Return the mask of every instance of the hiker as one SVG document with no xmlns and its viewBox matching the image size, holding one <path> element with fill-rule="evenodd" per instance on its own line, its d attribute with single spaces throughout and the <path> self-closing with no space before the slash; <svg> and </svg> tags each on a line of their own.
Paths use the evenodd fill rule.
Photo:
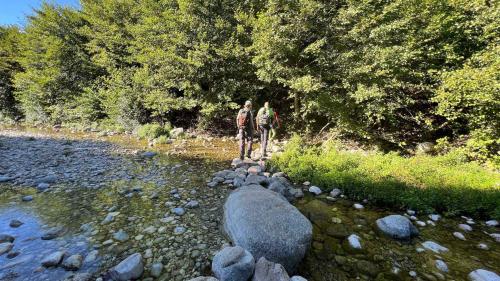
<svg viewBox="0 0 500 281">
<path fill-rule="evenodd" d="M 261 157 L 267 157 L 267 146 L 269 137 L 269 133 L 274 123 L 275 116 L 273 110 L 269 107 L 269 102 L 265 102 L 264 107 L 260 108 L 257 114 L 256 123 L 259 130 L 261 134 Z"/>
<path fill-rule="evenodd" d="M 253 143 L 253 138 L 254 128 L 253 115 L 251 111 L 252 107 L 252 103 L 249 100 L 245 102 L 243 109 L 239 111 L 236 119 L 238 131 L 239 146 L 240 154 L 240 159 L 244 161 L 245 151 L 245 141 L 247 142 L 247 146 L 246 157 L 251 158 L 252 147 Z"/>
<path fill-rule="evenodd" d="M 281 122 L 279 118 L 278 112 L 276 111 L 272 108 L 269 109 L 274 112 L 274 116 L 273 121 L 271 125 L 271 129 L 269 133 L 269 140 L 271 141 L 275 139 L 277 134 L 277 133 L 276 129 L 281 127 Z"/>
</svg>

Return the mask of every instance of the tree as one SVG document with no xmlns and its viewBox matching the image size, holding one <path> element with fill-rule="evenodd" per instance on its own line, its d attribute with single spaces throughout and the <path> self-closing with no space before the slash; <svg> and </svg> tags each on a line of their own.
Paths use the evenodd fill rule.
<svg viewBox="0 0 500 281">
<path fill-rule="evenodd" d="M 19 117 L 20 112 L 18 111 L 17 104 L 14 95 L 14 90 L 13 79 L 14 75 L 22 70 L 21 66 L 19 63 L 20 43 L 22 35 L 23 35 L 17 27 L 13 26 L 8 26 L 6 27 L 0 26 L 0 121 L 2 117 L 7 118 L 14 118 Z"/>
</svg>

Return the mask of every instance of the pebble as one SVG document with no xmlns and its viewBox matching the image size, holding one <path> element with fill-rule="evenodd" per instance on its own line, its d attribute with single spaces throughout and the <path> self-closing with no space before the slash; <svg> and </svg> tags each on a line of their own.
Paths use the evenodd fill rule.
<svg viewBox="0 0 500 281">
<path fill-rule="evenodd" d="M 78 270 L 82 266 L 83 258 L 81 255 L 77 254 L 76 254 L 67 258 L 67 259 L 63 261 L 62 266 L 63 268 L 67 270 L 74 271 Z"/>
<path fill-rule="evenodd" d="M 426 241 L 421 245 L 426 249 L 432 251 L 439 254 L 440 253 L 444 253 L 449 251 L 449 249 L 440 245 L 437 243 L 433 241 Z"/>
<path fill-rule="evenodd" d="M 184 208 L 180 207 L 175 207 L 177 208 L 173 208 L 171 211 L 178 216 L 182 216 L 186 213 L 185 212 Z"/>
<path fill-rule="evenodd" d="M 479 270 L 472 271 L 468 276 L 470 281 L 500 281 L 500 276 L 494 272 L 488 270 L 482 269 L 477 269 Z"/>
<path fill-rule="evenodd" d="M 178 226 L 176 228 L 175 226 L 174 233 L 175 235 L 179 235 L 184 233 L 187 230 L 184 227 Z"/>
<path fill-rule="evenodd" d="M 429 214 L 429 218 L 433 221 L 436 222 L 440 220 L 441 218 L 441 216 L 437 214 L 432 214 L 430 216 Z"/>
<path fill-rule="evenodd" d="M 450 272 L 449 271 L 447 264 L 442 260 L 436 260 L 435 263 L 436 268 L 441 271 L 446 273 Z"/>
<path fill-rule="evenodd" d="M 454 232 L 453 235 L 455 237 L 460 240 L 461 240 L 465 241 L 466 239 L 464 235 L 460 232 Z"/>
<path fill-rule="evenodd" d="M 153 264 L 152 264 L 150 272 L 151 276 L 156 278 L 160 277 L 163 269 L 163 264 L 161 263 L 155 263 Z"/>
<path fill-rule="evenodd" d="M 15 239 L 16 238 L 8 234 L 0 234 L 0 243 L 9 242 L 13 242 Z"/>
<path fill-rule="evenodd" d="M 24 223 L 16 219 L 14 219 L 10 221 L 9 226 L 13 228 L 17 228 L 24 224 Z"/>
<path fill-rule="evenodd" d="M 340 189 L 336 188 L 335 188 L 330 192 L 330 196 L 334 198 L 335 198 L 342 194 L 342 191 Z"/>
<path fill-rule="evenodd" d="M 351 234 L 347 239 L 348 243 L 350 247 L 356 250 L 361 250 L 362 248 L 361 242 L 361 238 L 357 235 L 355 234 Z"/>
<path fill-rule="evenodd" d="M 119 231 L 114 233 L 113 235 L 113 239 L 114 239 L 121 242 L 127 241 L 129 239 L 129 235 L 124 231 L 121 228 Z"/>
<path fill-rule="evenodd" d="M 484 250 L 489 250 L 489 246 L 487 244 L 483 243 L 479 243 L 477 246 L 479 249 Z"/>
<path fill-rule="evenodd" d="M 26 195 L 28 196 L 23 196 L 22 199 L 22 201 L 27 202 L 29 202 L 33 200 L 33 196 L 31 195 Z"/>
<path fill-rule="evenodd" d="M 198 208 L 199 206 L 199 202 L 196 200 L 192 200 L 190 201 L 187 203 L 186 203 L 185 207 L 188 208 L 195 209 L 193 208 Z"/>
<path fill-rule="evenodd" d="M 485 222 L 486 226 L 491 227 L 495 227 L 499 226 L 499 222 L 496 220 L 490 220 Z"/>
<path fill-rule="evenodd" d="M 422 221 L 416 221 L 415 223 L 419 226 L 421 227 L 425 227 L 426 225 L 426 223 Z"/>
<path fill-rule="evenodd" d="M 417 213 L 413 210 L 409 209 L 408 208 L 407 213 L 408 215 L 413 216 Z"/>
<path fill-rule="evenodd" d="M 319 187 L 315 186 L 311 186 L 310 188 L 309 186 L 309 192 L 312 193 L 316 195 L 320 195 L 322 192 L 322 191 Z"/>
<path fill-rule="evenodd" d="M 468 232 L 472 231 L 472 227 L 470 225 L 466 224 L 459 224 L 458 227 L 459 228 L 464 231 Z"/>
<path fill-rule="evenodd" d="M 365 208 L 364 207 L 362 204 L 356 203 L 352 206 L 357 210 L 361 210 Z"/>
<path fill-rule="evenodd" d="M 7 253 L 13 248 L 14 244 L 10 242 L 3 242 L 5 243 L 0 243 L 0 256 L 6 253 Z"/>
<path fill-rule="evenodd" d="M 63 251 L 57 251 L 49 255 L 42 259 L 41 264 L 45 267 L 50 267 L 59 265 L 65 254 L 65 252 Z"/>
</svg>

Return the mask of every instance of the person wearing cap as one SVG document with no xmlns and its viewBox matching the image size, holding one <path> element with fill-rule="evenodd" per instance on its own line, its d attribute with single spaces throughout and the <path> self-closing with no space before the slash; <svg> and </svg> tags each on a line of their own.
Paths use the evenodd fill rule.
<svg viewBox="0 0 500 281">
<path fill-rule="evenodd" d="M 249 159 L 251 156 L 253 141 L 254 126 L 252 110 L 252 104 L 249 100 L 245 102 L 244 106 L 238 113 L 236 120 L 238 132 L 240 159 L 244 161 L 245 153 L 245 141 L 247 145 L 246 155 Z"/>
</svg>

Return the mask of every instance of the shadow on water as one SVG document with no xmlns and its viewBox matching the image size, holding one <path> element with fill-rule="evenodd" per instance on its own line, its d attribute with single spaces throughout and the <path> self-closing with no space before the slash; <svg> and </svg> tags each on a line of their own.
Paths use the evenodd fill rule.
<svg viewBox="0 0 500 281">
<path fill-rule="evenodd" d="M 85 258 L 91 251 L 98 250 L 98 262 L 84 262 L 78 273 L 87 272 L 98 275 L 131 253 L 152 250 L 151 256 L 145 258 L 146 268 L 153 262 L 162 262 L 165 266 L 163 277 L 169 280 L 182 280 L 193 277 L 206 270 L 213 251 L 217 250 L 225 241 L 219 231 L 221 208 L 227 194 L 227 190 L 220 188 L 207 188 L 206 181 L 216 171 L 226 168 L 237 146 L 226 141 L 201 139 L 179 140 L 173 144 L 152 148 L 130 136 L 113 136 L 97 138 L 95 134 L 73 134 L 33 131 L 27 135 L 6 134 L 0 130 L 0 155 L 6 156 L 10 163 L 0 162 L 0 176 L 15 177 L 8 183 L 0 183 L 0 234 L 9 234 L 15 237 L 13 252 L 20 252 L 17 256 L 8 258 L 6 253 L 0 257 L 0 280 L 61 280 L 73 274 L 59 267 L 44 269 L 40 262 L 43 257 L 57 250 L 65 250 L 67 255 L 80 254 Z M 48 174 L 56 175 L 57 180 L 45 192 L 37 192 L 35 180 Z M 171 208 L 183 205 L 190 200 L 200 201 L 200 208 L 186 210 L 186 216 L 173 216 Z M 40 240 L 41 236 L 46 229 L 61 225 L 66 231 L 64 236 L 51 240 Z M 112 237 L 121 229 L 129 237 L 121 242 Z M 16 229 L 8 225 L 13 218 L 25 223 Z M 183 235 L 174 235 L 174 229 L 179 226 L 188 229 Z M 117 214 L 110 223 L 102 223 L 110 212 Z M 141 153 L 146 150 L 158 152 L 155 157 L 146 157 Z M 33 196 L 33 202 L 23 202 L 20 197 L 29 194 Z M 177 190 L 178 198 L 173 195 L 172 190 Z M 153 232 L 144 231 L 153 227 Z M 148 269 L 144 276 L 149 276 Z"/>
</svg>

